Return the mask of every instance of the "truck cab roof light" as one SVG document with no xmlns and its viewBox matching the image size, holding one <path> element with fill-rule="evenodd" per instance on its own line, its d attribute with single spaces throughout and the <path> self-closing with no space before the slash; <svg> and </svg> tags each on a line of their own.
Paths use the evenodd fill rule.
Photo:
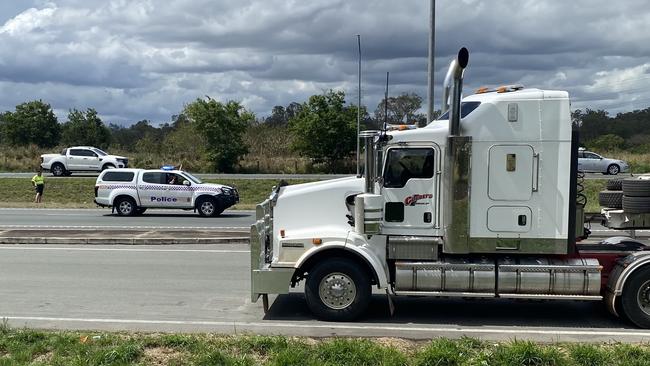
<svg viewBox="0 0 650 366">
<path fill-rule="evenodd" d="M 491 89 L 487 87 L 482 87 L 478 88 L 475 92 L 475 94 L 481 94 L 493 92 L 500 93 L 512 92 L 524 89 L 524 86 L 520 84 L 513 84 L 509 85 L 504 85 L 494 88 Z"/>
<path fill-rule="evenodd" d="M 176 170 L 176 167 L 171 165 L 165 165 L 161 167 L 161 170 L 169 171 Z"/>
</svg>

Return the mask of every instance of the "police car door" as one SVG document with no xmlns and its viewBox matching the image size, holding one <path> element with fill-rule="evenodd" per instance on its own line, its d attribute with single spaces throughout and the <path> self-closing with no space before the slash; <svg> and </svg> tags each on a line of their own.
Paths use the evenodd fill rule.
<svg viewBox="0 0 650 366">
<path fill-rule="evenodd" d="M 386 234 L 427 234 L 435 225 L 437 220 L 436 169 L 436 150 L 432 145 L 419 144 L 417 145 L 406 145 L 389 148 L 386 154 L 383 173 L 382 192 L 385 202 L 383 227 Z"/>
<path fill-rule="evenodd" d="M 147 171 L 142 174 L 142 180 L 138 185 L 138 190 L 141 202 L 141 206 L 146 207 L 164 207 L 168 206 L 167 200 L 169 199 L 169 191 L 166 184 L 166 174 L 158 171 Z"/>
<path fill-rule="evenodd" d="M 182 184 L 185 180 L 188 184 L 192 183 L 182 175 L 175 173 L 166 173 L 166 181 L 170 199 L 167 203 L 166 207 L 188 208 L 192 208 L 192 197 L 193 193 L 191 185 L 186 185 Z"/>
</svg>

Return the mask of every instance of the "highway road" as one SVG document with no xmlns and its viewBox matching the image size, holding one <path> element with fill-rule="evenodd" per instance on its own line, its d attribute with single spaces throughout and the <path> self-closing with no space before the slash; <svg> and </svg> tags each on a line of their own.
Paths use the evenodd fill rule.
<svg viewBox="0 0 650 366">
<path fill-rule="evenodd" d="M 255 215 L 254 211 L 236 210 L 227 210 L 220 217 L 210 218 L 201 217 L 191 211 L 173 210 L 148 210 L 143 216 L 127 217 L 121 217 L 111 213 L 111 209 L 47 209 L 25 208 L 0 208 L 0 229 L 91 229 L 142 230 L 146 229 L 167 230 L 248 230 L 254 221 Z M 630 236 L 629 232 L 623 231 L 610 230 L 596 223 L 591 223 L 592 238 L 600 238 L 614 236 Z M 650 230 L 637 230 L 635 235 L 642 240 L 647 240 L 650 236 Z"/>
<path fill-rule="evenodd" d="M 370 311 L 357 323 L 331 323 L 314 320 L 309 313 L 301 289 L 276 298 L 268 314 L 264 315 L 261 302 L 252 304 L 249 297 L 249 253 L 246 245 L 170 246 L 161 247 L 95 246 L 0 246 L 0 318 L 7 318 L 10 325 L 57 329 L 81 329 L 242 333 L 301 335 L 319 337 L 335 335 L 346 336 L 385 336 L 418 339 L 469 336 L 492 340 L 527 339 L 538 341 L 608 341 L 637 342 L 650 340 L 650 330 L 641 330 L 609 315 L 600 302 L 522 302 L 511 300 L 473 300 L 417 298 L 395 298 L 396 314 L 390 318 L 385 295 L 380 293 L 373 295 Z"/>
<path fill-rule="evenodd" d="M 58 209 L 0 208 L 0 228 L 19 229 L 157 229 L 161 230 L 168 229 L 178 230 L 191 229 L 209 230 L 214 229 L 222 230 L 229 229 L 248 229 L 254 221 L 255 211 L 233 210 L 227 210 L 221 216 L 212 218 L 201 217 L 192 211 L 174 210 L 148 210 L 143 216 L 123 217 L 111 213 L 111 209 Z"/>
</svg>

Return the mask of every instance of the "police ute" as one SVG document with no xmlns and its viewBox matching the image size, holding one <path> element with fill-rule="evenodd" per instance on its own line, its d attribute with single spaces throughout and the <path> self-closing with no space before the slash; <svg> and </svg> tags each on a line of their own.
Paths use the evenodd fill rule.
<svg viewBox="0 0 650 366">
<path fill-rule="evenodd" d="M 204 183 L 198 178 L 187 172 L 176 169 L 170 166 L 165 166 L 160 169 L 151 170 L 139 169 L 113 169 L 104 171 L 97 179 L 95 187 L 95 204 L 104 207 L 110 207 L 121 216 L 129 216 L 143 214 L 147 208 L 180 209 L 193 209 L 201 215 L 206 217 L 217 216 L 225 210 L 239 202 L 239 194 L 235 188 L 218 184 Z"/>
</svg>

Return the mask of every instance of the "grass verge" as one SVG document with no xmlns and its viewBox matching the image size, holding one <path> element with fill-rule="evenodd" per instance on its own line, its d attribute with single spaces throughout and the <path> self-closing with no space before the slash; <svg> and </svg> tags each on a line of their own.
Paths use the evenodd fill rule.
<svg viewBox="0 0 650 366">
<path fill-rule="evenodd" d="M 51 178 L 45 177 L 44 203 L 38 205 L 33 203 L 35 193 L 31 185 L 30 178 L 0 178 L 0 207 L 34 207 L 57 208 L 89 208 L 96 207 L 93 201 L 94 197 L 94 187 L 96 178 Z M 272 187 L 278 184 L 278 180 L 264 179 L 255 180 L 251 179 L 239 179 L 237 180 L 206 180 L 206 182 L 217 183 L 238 187 L 240 195 L 240 203 L 236 205 L 234 209 L 254 209 L 257 204 L 265 200 L 271 192 Z M 310 180 L 288 180 L 288 184 L 297 184 L 307 182 Z"/>
<path fill-rule="evenodd" d="M 646 345 L 606 344 L 539 344 L 521 341 L 489 343 L 467 338 L 455 340 L 439 338 L 424 343 L 392 338 L 364 339 L 333 338 L 325 339 L 248 335 L 226 336 L 206 334 L 164 334 L 61 332 L 20 329 L 12 329 L 5 326 L 0 329 L 0 366 L 25 365 L 207 365 L 272 365 L 276 366 L 303 365 L 352 365 L 356 366 L 395 365 L 437 365 L 442 366 L 465 365 L 514 365 L 595 366 L 650 365 L 650 347 Z"/>
</svg>

